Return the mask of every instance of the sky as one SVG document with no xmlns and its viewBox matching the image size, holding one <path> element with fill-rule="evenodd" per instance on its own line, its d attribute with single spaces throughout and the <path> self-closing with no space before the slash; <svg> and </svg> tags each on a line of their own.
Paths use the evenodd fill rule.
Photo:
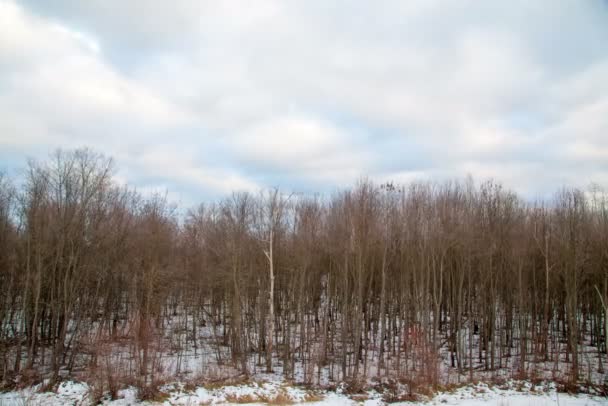
<svg viewBox="0 0 608 406">
<path fill-rule="evenodd" d="M 545 196 L 563 186 L 586 186 L 593 182 L 608 187 L 608 0 L 515 0 L 511 1 L 445 0 L 305 0 L 208 1 L 204 0 L 0 0 L 0 168 L 17 178 L 28 158 L 43 159 L 57 148 L 69 149 L 87 146 L 116 160 L 116 179 L 145 192 L 167 190 L 174 201 L 189 204 L 223 197 L 237 190 L 256 190 L 273 187 L 300 193 L 328 192 L 351 186 L 361 177 L 398 183 L 459 178 L 494 179 L 526 197 Z"/>
</svg>

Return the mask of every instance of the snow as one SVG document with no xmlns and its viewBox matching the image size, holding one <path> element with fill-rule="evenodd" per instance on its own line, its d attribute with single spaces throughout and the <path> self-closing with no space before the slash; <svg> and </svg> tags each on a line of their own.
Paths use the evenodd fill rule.
<svg viewBox="0 0 608 406">
<path fill-rule="evenodd" d="M 163 327 L 155 330 L 149 348 L 148 378 L 164 382 L 181 381 L 202 382 L 238 379 L 243 375 L 242 364 L 232 362 L 230 348 L 223 340 L 221 329 L 202 312 L 176 305 L 175 309 L 166 308 L 162 319 Z M 532 340 L 528 340 L 525 363 L 521 365 L 521 358 L 517 352 L 521 350 L 516 327 L 513 342 L 512 357 L 501 353 L 499 345 L 495 368 L 488 368 L 485 364 L 486 351 L 480 349 L 480 335 L 469 334 L 469 326 L 461 327 L 462 345 L 471 345 L 473 356 L 469 359 L 464 353 L 460 367 L 452 367 L 450 349 L 447 344 L 449 337 L 444 333 L 439 335 L 440 348 L 425 355 L 435 360 L 432 367 L 437 369 L 437 382 L 446 385 L 459 385 L 472 381 L 494 381 L 528 377 L 535 379 L 567 382 L 571 377 L 571 363 L 567 354 L 567 341 L 560 337 L 550 343 L 550 357 L 544 360 L 532 346 Z M 298 384 L 326 387 L 334 386 L 342 380 L 342 340 L 335 340 L 333 349 L 326 357 L 321 357 L 323 350 L 322 338 L 308 320 L 303 326 L 313 332 L 305 337 L 306 342 L 301 342 L 300 323 L 291 323 L 290 344 L 291 350 L 305 346 L 308 357 L 295 356 L 292 365 L 286 364 L 280 353 L 273 355 L 273 373 L 265 374 L 265 363 L 259 359 L 266 354 L 255 346 L 245 361 L 247 373 L 255 382 L 287 378 Z M 72 370 L 63 369 L 59 372 L 61 379 L 90 380 L 91 374 L 112 374 L 114 381 L 123 382 L 130 381 L 139 371 L 138 358 L 134 352 L 133 321 L 124 319 L 114 338 L 99 325 L 94 323 L 90 328 L 80 330 L 74 341 L 79 343 Z M 369 352 L 362 353 L 363 359 L 358 362 L 350 351 L 346 363 L 350 375 L 357 361 L 370 386 L 378 376 L 398 380 L 405 376 L 415 381 L 417 374 L 424 379 L 424 372 L 419 366 L 430 361 L 414 351 L 399 349 L 393 353 L 387 352 L 384 356 L 384 368 L 379 368 L 378 344 L 371 343 Z M 607 363 L 605 357 L 591 341 L 590 335 L 583 335 L 578 347 L 579 359 L 579 382 L 598 386 L 608 381 L 608 374 L 599 366 Z M 43 355 L 52 350 L 43 346 L 34 362 L 39 376 L 49 376 L 50 362 L 42 363 Z M 257 331 L 250 331 L 248 341 L 249 346 L 259 342 Z M 342 320 L 337 318 L 335 335 L 340 333 Z M 394 338 L 403 333 L 401 327 L 394 332 Z M 94 358 L 97 371 L 90 371 Z M 27 352 L 23 352 L 21 358 L 27 358 Z M 14 363 L 16 359 L 10 358 L 8 364 Z"/>
<path fill-rule="evenodd" d="M 110 406 L 149 405 L 179 405 L 250 404 L 265 404 L 270 401 L 275 404 L 300 403 L 313 406 L 318 405 L 383 405 L 382 394 L 373 390 L 356 395 L 347 395 L 340 387 L 336 391 L 322 392 L 291 386 L 277 380 L 275 381 L 226 386 L 215 388 L 198 387 L 192 390 L 186 390 L 182 382 L 163 386 L 161 390 L 169 395 L 163 402 L 141 402 L 137 400 L 137 390 L 131 387 L 118 391 L 119 399 L 114 400 L 104 399 L 102 404 Z M 528 383 L 513 382 L 507 387 L 489 386 L 483 383 L 462 387 L 450 392 L 443 392 L 428 400 L 416 402 L 399 402 L 394 405 L 457 405 L 468 406 L 485 405 L 508 406 L 554 405 L 579 406 L 608 405 L 608 398 L 585 394 L 577 395 L 558 393 L 553 385 L 535 386 Z M 67 405 L 90 405 L 89 386 L 85 383 L 67 381 L 60 384 L 55 392 L 39 392 L 40 385 L 17 391 L 0 393 L 0 406 L 19 405 L 37 405 L 44 406 Z"/>
<path fill-rule="evenodd" d="M 0 406 L 11 405 L 49 405 L 88 404 L 87 400 L 89 392 L 89 386 L 84 383 L 68 381 L 59 385 L 56 392 L 39 392 L 41 385 L 37 385 L 23 390 L 4 393 L 0 393 Z"/>
</svg>

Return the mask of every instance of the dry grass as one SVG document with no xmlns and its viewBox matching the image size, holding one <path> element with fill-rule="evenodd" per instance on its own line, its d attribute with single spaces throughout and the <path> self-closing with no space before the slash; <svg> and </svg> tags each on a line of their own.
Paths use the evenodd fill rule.
<svg viewBox="0 0 608 406">
<path fill-rule="evenodd" d="M 262 402 L 271 405 L 287 405 L 295 403 L 293 399 L 289 396 L 287 392 L 281 389 L 277 394 L 246 394 L 242 395 L 234 394 L 229 394 L 225 396 L 226 401 L 230 403 L 246 404 L 247 403 L 258 403 Z M 312 397 L 310 401 L 314 401 Z M 318 398 L 313 398 L 316 400 Z"/>
<path fill-rule="evenodd" d="M 357 402 L 364 402 L 369 399 L 369 396 L 366 394 L 355 394 L 350 396 L 350 399 Z"/>
<path fill-rule="evenodd" d="M 344 391 L 344 393 L 349 394 L 360 394 L 364 392 L 367 386 L 367 384 L 364 380 L 358 379 L 354 379 L 345 382 Z"/>
<path fill-rule="evenodd" d="M 144 401 L 159 402 L 163 402 L 167 400 L 170 396 L 168 393 L 161 391 L 157 385 L 150 384 L 142 387 L 138 388 L 138 396 L 140 400 Z"/>
<path fill-rule="evenodd" d="M 247 385 L 252 383 L 252 382 L 249 376 L 241 375 L 234 377 L 226 378 L 210 380 L 205 380 L 201 382 L 203 387 L 209 390 L 218 389 L 227 386 Z"/>
<path fill-rule="evenodd" d="M 183 390 L 187 392 L 193 392 L 199 386 L 197 383 L 197 382 L 190 380 L 184 382 Z"/>
<path fill-rule="evenodd" d="M 274 396 L 268 396 L 264 395 L 259 397 L 259 400 L 265 403 L 275 405 L 285 405 L 292 404 L 294 403 L 293 399 L 290 398 L 288 394 L 283 391 L 280 391 L 279 393 Z"/>
<path fill-rule="evenodd" d="M 258 401 L 258 398 L 253 396 L 253 395 L 248 394 L 244 395 L 231 394 L 227 394 L 225 397 L 226 401 L 230 403 L 236 403 L 240 404 L 249 403 L 254 403 Z"/>
<path fill-rule="evenodd" d="M 324 398 L 324 396 L 322 394 L 314 392 L 307 392 L 304 397 L 304 402 L 319 402 L 323 400 Z"/>
<path fill-rule="evenodd" d="M 168 382 L 162 378 L 157 378 L 149 383 L 144 382 L 146 381 L 139 380 L 136 386 L 138 391 L 138 398 L 143 401 L 162 402 L 168 399 L 170 395 L 160 389 L 164 385 Z"/>
<path fill-rule="evenodd" d="M 422 399 L 416 394 L 408 393 L 394 394 L 396 393 L 386 393 L 382 395 L 382 400 L 387 403 L 406 402 L 417 402 Z"/>
<path fill-rule="evenodd" d="M 455 393 L 457 389 L 458 389 L 464 386 L 464 384 L 451 383 L 451 384 L 442 385 L 438 385 L 437 387 L 437 391 L 439 392 L 448 393 Z"/>
</svg>

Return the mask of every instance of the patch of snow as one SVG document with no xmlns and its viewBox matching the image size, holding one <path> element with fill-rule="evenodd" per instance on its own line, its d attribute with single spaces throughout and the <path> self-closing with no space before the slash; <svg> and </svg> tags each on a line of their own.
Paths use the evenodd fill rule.
<svg viewBox="0 0 608 406">
<path fill-rule="evenodd" d="M 362 394 L 349 396 L 343 390 L 314 392 L 298 387 L 290 386 L 279 380 L 274 381 L 237 385 L 230 385 L 213 389 L 198 387 L 193 390 L 186 390 L 182 382 L 163 386 L 161 390 L 169 394 L 168 398 L 160 403 L 142 402 L 137 399 L 137 390 L 132 387 L 120 390 L 116 400 L 104 399 L 101 404 L 111 406 L 148 405 L 158 404 L 167 405 L 201 405 L 230 404 L 232 400 L 238 403 L 263 404 L 269 400 L 276 400 L 280 394 L 285 402 L 302 403 L 313 406 L 352 405 L 362 405 L 370 406 L 383 405 L 382 394 L 372 389 Z M 475 406 L 479 405 L 512 406 L 550 405 L 569 406 L 583 406 L 608 405 L 608 399 L 590 395 L 570 395 L 556 392 L 555 385 L 548 384 L 535 386 L 527 382 L 509 382 L 500 387 L 480 383 L 459 388 L 451 392 L 440 393 L 430 400 L 416 402 L 399 402 L 394 405 L 418 405 L 422 406 L 443 405 Z M 68 381 L 59 385 L 56 392 L 39 393 L 40 385 L 17 391 L 0 393 L 0 406 L 19 405 L 38 405 L 43 406 L 66 405 L 91 405 L 88 384 Z"/>
</svg>

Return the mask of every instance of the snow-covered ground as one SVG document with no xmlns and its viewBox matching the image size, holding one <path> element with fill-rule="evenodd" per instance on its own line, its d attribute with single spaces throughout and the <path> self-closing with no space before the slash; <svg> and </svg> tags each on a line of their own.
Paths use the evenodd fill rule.
<svg viewBox="0 0 608 406">
<path fill-rule="evenodd" d="M 318 391 L 303 389 L 287 385 L 278 381 L 211 388 L 199 387 L 186 389 L 183 384 L 167 385 L 160 390 L 165 393 L 163 401 L 153 402 L 140 402 L 137 398 L 137 391 L 133 388 L 121 390 L 117 400 L 104 399 L 102 404 L 116 406 L 161 404 L 166 405 L 180 405 L 191 406 L 221 404 L 279 404 L 302 403 L 309 405 L 380 405 L 385 404 L 382 393 L 374 390 L 353 395 L 346 394 L 339 388 L 335 391 Z M 505 386 L 499 387 L 482 384 L 471 385 L 459 388 L 453 391 L 440 393 L 431 399 L 414 402 L 405 401 L 393 403 L 399 405 L 494 405 L 507 406 L 558 405 L 563 406 L 608 405 L 608 398 L 586 394 L 576 395 L 558 393 L 552 385 L 536 386 L 526 383 L 512 382 Z M 86 384 L 77 382 L 63 382 L 55 392 L 38 392 L 38 388 L 34 387 L 19 391 L 0 393 L 0 406 L 17 405 L 88 405 L 92 403 L 90 387 Z"/>
</svg>

